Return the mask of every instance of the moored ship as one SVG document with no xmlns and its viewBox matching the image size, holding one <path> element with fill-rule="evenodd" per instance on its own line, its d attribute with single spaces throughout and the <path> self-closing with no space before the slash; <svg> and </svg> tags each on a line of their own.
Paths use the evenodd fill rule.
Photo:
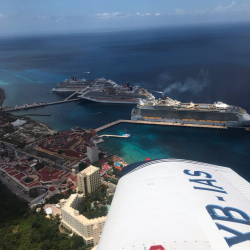
<svg viewBox="0 0 250 250">
<path fill-rule="evenodd" d="M 243 109 L 239 107 L 230 105 L 220 102 L 215 102 L 214 104 L 192 103 L 182 103 L 179 101 L 174 100 L 168 97 L 164 96 L 163 98 L 151 102 L 141 101 L 137 106 L 137 108 L 134 108 L 131 113 L 131 119 L 134 120 L 161 122 L 189 124 L 212 125 L 228 126 L 229 127 L 246 126 L 246 127 L 250 126 L 250 115 Z"/>
<path fill-rule="evenodd" d="M 105 78 L 99 78 L 99 79 L 85 89 L 80 92 L 79 95 L 80 98 L 96 102 L 109 103 L 113 103 L 134 104 L 138 104 L 140 100 L 141 99 L 147 101 L 154 101 L 155 97 L 145 89 L 138 86 L 130 86 L 130 84 L 126 82 L 124 86 L 118 85 L 113 81 L 104 79 Z"/>
<path fill-rule="evenodd" d="M 72 77 L 72 79 L 66 79 L 63 81 L 57 84 L 57 86 L 52 89 L 52 92 L 72 92 L 81 91 L 85 89 L 92 84 L 93 84 L 94 81 L 89 81 L 83 78 L 83 79 L 78 80 L 76 77 Z"/>
</svg>

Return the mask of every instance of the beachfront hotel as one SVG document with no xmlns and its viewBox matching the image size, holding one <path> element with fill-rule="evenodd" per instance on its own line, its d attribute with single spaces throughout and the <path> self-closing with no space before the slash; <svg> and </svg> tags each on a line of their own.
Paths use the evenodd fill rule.
<svg viewBox="0 0 250 250">
<path fill-rule="evenodd" d="M 93 219 L 88 219 L 84 216 L 80 214 L 79 213 L 78 208 L 84 196 L 83 194 L 79 195 L 80 194 L 72 194 L 67 200 L 62 199 L 60 202 L 62 216 L 62 220 L 61 222 L 64 227 L 76 234 L 82 237 L 83 237 L 84 242 L 87 244 L 93 244 L 94 246 L 98 244 L 99 240 L 101 234 L 106 220 L 106 216 Z"/>
<path fill-rule="evenodd" d="M 79 173 L 77 175 L 77 184 L 78 192 L 83 192 L 83 194 L 90 193 L 94 191 L 100 187 L 101 185 L 101 181 L 100 177 L 99 168 L 98 168 L 91 165 L 90 166 L 83 170 Z"/>
</svg>

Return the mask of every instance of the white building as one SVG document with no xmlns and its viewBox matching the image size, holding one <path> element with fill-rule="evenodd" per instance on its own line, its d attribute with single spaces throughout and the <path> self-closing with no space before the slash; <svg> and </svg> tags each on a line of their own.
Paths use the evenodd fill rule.
<svg viewBox="0 0 250 250">
<path fill-rule="evenodd" d="M 90 147 L 87 147 L 87 156 L 91 163 L 93 163 L 99 160 L 99 152 L 98 147 L 94 146 Z"/>
<path fill-rule="evenodd" d="M 26 121 L 25 120 L 21 120 L 17 119 L 16 121 L 11 123 L 14 127 L 17 127 L 22 125 L 26 123 Z"/>
<path fill-rule="evenodd" d="M 132 164 L 124 168 L 115 193 L 97 250 L 108 250 L 112 249 L 119 250 L 125 249 L 142 250 L 244 250 L 250 250 L 250 183 L 229 168 L 196 162 L 182 160 L 166 159 Z"/>
<path fill-rule="evenodd" d="M 88 244 L 94 244 L 94 245 L 98 244 L 100 236 L 102 232 L 104 224 L 106 220 L 106 215 L 105 217 L 101 217 L 94 219 L 88 219 L 84 216 L 80 214 L 78 210 L 79 204 L 82 200 L 84 195 L 74 194 L 70 196 L 68 200 L 61 200 L 60 202 L 62 217 L 62 225 L 74 233 L 78 235 L 83 237 L 85 243 Z"/>
<path fill-rule="evenodd" d="M 78 191 L 83 192 L 83 194 L 90 193 L 94 191 L 101 186 L 101 180 L 99 170 L 100 169 L 91 165 L 90 166 L 83 170 L 79 173 L 77 175 L 77 185 Z"/>
</svg>

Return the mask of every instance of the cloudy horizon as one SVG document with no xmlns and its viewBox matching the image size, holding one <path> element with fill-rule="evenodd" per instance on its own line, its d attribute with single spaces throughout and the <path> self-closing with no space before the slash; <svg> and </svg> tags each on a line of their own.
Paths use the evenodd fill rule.
<svg viewBox="0 0 250 250">
<path fill-rule="evenodd" d="M 183 0 L 178 0 L 174 2 L 159 0 L 138 0 L 134 4 L 129 3 L 125 0 L 93 0 L 89 2 L 82 0 L 75 0 L 74 2 L 67 0 L 46 0 L 42 2 L 36 2 L 29 0 L 22 2 L 15 0 L 8 2 L 0 0 L 0 30 L 1 34 L 37 33 L 46 32 L 54 32 L 52 33 L 98 30 L 106 30 L 111 29 L 120 30 L 140 28 L 170 26 L 177 26 L 191 24 L 202 24 L 242 22 L 250 22 L 250 3 L 246 0 L 238 0 L 234 1 L 230 0 L 212 0 L 208 2 L 202 2 L 198 0 L 192 0 L 188 3 Z"/>
</svg>

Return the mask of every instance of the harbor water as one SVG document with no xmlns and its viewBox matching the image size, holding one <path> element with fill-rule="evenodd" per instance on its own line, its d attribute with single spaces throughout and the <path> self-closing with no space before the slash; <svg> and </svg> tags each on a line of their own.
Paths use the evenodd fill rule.
<svg viewBox="0 0 250 250">
<path fill-rule="evenodd" d="M 212 103 L 220 101 L 246 109 L 250 114 L 250 24 L 238 24 L 237 25 L 175 28 L 168 28 L 120 32 L 112 32 L 93 34 L 50 35 L 7 37 L 0 37 L 0 85 L 6 92 L 6 99 L 3 105 L 11 107 L 36 102 L 50 102 L 63 100 L 71 94 L 55 94 L 51 93 L 52 88 L 59 82 L 72 76 L 80 78 L 94 79 L 100 77 L 109 78 L 121 85 L 128 81 L 135 85 L 139 85 L 150 90 L 161 91 L 165 89 L 171 98 L 186 102 Z M 205 162 L 230 167 L 250 181 L 250 131 L 231 129 L 226 130 L 172 127 L 131 124 L 119 124 L 100 132 L 100 134 L 123 134 L 126 126 L 127 133 L 131 134 L 131 138 L 104 138 L 105 142 L 99 145 L 109 152 L 117 154 L 125 159 L 129 163 L 142 160 L 148 157 L 152 159 L 163 158 L 179 158 Z M 111 104 L 96 103 L 82 100 L 63 104 L 14 112 L 18 115 L 29 114 L 51 114 L 51 116 L 33 116 L 32 118 L 46 124 L 55 130 L 62 131 L 77 126 L 85 128 L 97 128 L 119 119 L 129 119 L 133 105 Z M 160 94 L 151 92 L 158 98 Z"/>
</svg>

